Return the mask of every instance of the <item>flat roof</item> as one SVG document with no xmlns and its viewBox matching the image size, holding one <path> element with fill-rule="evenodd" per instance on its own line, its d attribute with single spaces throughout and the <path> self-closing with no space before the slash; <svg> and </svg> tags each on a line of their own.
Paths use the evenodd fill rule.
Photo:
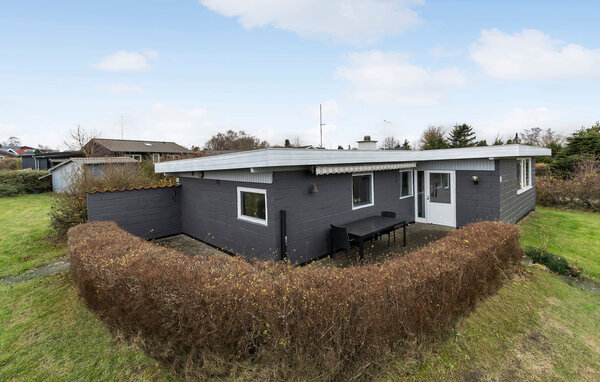
<svg viewBox="0 0 600 382">
<path fill-rule="evenodd" d="M 550 156 L 552 150 L 534 146 L 514 144 L 514 145 L 489 146 L 421 151 L 401 150 L 340 150 L 271 148 L 211 156 L 155 163 L 155 172 L 162 173 L 176 173 L 198 171 L 206 171 L 301 166 L 343 164 L 438 161 L 443 160 L 479 159 L 485 158 L 490 159 L 521 157 Z"/>
</svg>

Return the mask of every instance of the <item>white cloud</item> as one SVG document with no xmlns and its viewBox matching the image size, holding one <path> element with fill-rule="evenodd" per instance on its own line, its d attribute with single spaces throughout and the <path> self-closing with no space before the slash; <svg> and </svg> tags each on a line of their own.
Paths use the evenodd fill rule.
<svg viewBox="0 0 600 382">
<path fill-rule="evenodd" d="M 121 84 L 113 84 L 109 86 L 108 85 L 107 90 L 108 92 L 116 94 L 129 94 L 142 93 L 145 91 L 142 87 L 133 85 Z"/>
<path fill-rule="evenodd" d="M 429 50 L 429 54 L 435 58 L 442 58 L 455 57 L 459 55 L 460 55 L 461 51 L 457 49 L 455 50 L 451 50 L 439 47 L 435 47 L 430 49 Z"/>
<path fill-rule="evenodd" d="M 456 68 L 451 67 L 439 70 L 431 70 L 410 63 L 406 54 L 395 52 L 370 51 L 363 53 L 353 53 L 347 56 L 348 65 L 337 68 L 335 76 L 349 82 L 353 88 L 353 94 L 364 101 L 376 103 L 380 102 L 404 105 L 431 105 L 437 103 L 445 94 L 449 90 L 464 86 L 467 82 L 465 76 Z"/>
<path fill-rule="evenodd" d="M 245 29 L 269 25 L 284 30 L 294 32 L 303 36 L 325 38 L 350 43 L 369 43 L 387 36 L 397 35 L 406 29 L 420 23 L 420 19 L 413 8 L 424 3 L 423 0 L 299 0 L 292 1 L 271 0 L 198 0 L 202 5 L 216 12 L 228 17 L 236 17 Z"/>
<path fill-rule="evenodd" d="M 600 49 L 588 49 L 580 45 L 568 44 L 559 40 L 553 40 L 547 35 L 537 30 L 526 30 L 512 35 L 506 34 L 496 29 L 482 31 L 478 42 L 472 44 L 469 49 L 471 59 L 478 63 L 485 74 L 497 78 L 509 80 L 562 80 L 595 77 L 600 77 Z"/>
<path fill-rule="evenodd" d="M 534 127 L 539 127 L 544 129 L 551 128 L 555 130 L 566 132 L 572 130 L 573 124 L 563 120 L 564 112 L 557 110 L 550 109 L 546 107 L 526 108 L 517 107 L 507 113 L 493 117 L 493 118 L 476 125 L 478 133 L 483 137 L 487 137 L 493 140 L 498 134 L 505 139 L 514 137 L 514 133 L 520 133 L 526 129 L 530 129 Z"/>
<path fill-rule="evenodd" d="M 151 50 L 146 50 L 141 53 L 135 52 L 128 52 L 123 50 L 107 56 L 97 63 L 92 65 L 93 68 L 101 70 L 119 72 L 129 72 L 144 71 L 150 69 L 149 60 L 158 58 L 158 52 Z"/>
</svg>

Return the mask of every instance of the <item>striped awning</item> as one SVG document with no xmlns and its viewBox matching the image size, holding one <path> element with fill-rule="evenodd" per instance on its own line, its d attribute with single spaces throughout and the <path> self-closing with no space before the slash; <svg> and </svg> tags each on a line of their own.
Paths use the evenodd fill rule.
<svg viewBox="0 0 600 382">
<path fill-rule="evenodd" d="M 372 171 L 380 171 L 416 168 L 416 162 L 405 162 L 403 163 L 383 163 L 369 164 L 347 165 L 338 165 L 316 166 L 314 171 L 316 175 L 338 174 L 345 173 L 363 172 Z"/>
</svg>

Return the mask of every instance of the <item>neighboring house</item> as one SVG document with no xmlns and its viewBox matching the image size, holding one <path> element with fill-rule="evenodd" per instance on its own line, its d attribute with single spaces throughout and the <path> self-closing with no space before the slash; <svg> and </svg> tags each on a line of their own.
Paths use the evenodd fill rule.
<svg viewBox="0 0 600 382">
<path fill-rule="evenodd" d="M 52 176 L 52 187 L 54 192 L 62 192 L 69 184 L 78 171 L 87 170 L 95 177 L 101 177 L 107 166 L 112 166 L 138 162 L 134 159 L 126 157 L 95 157 L 93 158 L 71 158 L 60 163 L 48 170 L 49 174 L 47 176 Z"/>
<path fill-rule="evenodd" d="M 127 140 L 94 138 L 83 147 L 82 151 L 89 153 L 89 156 L 98 157 L 105 157 L 114 156 L 123 157 L 127 156 L 136 159 L 137 161 L 148 160 L 152 160 L 154 164 L 168 158 L 172 158 L 179 155 L 191 153 L 191 151 L 173 142 L 150 141 L 136 140 Z"/>
<path fill-rule="evenodd" d="M 242 256 L 264 260 L 277 260 L 287 257 L 291 263 L 303 263 L 330 253 L 330 224 L 342 225 L 386 211 L 395 211 L 397 218 L 410 222 L 427 223 L 458 227 L 481 220 L 494 220 L 515 223 L 535 208 L 535 186 L 534 167 L 535 157 L 552 155 L 550 149 L 521 145 L 511 145 L 420 151 L 396 150 L 364 150 L 365 144 L 359 144 L 359 150 L 265 149 L 159 163 L 155 165 L 155 171 L 179 177 L 180 187 L 164 189 L 136 190 L 88 195 L 88 216 L 90 220 L 112 220 L 125 229 L 147 239 L 179 233 L 183 233 Z"/>
<path fill-rule="evenodd" d="M 79 151 L 67 151 L 63 152 L 50 152 L 34 154 L 27 154 L 21 155 L 22 161 L 22 169 L 46 170 L 51 168 L 71 158 L 80 157 L 84 155 Z"/>
<path fill-rule="evenodd" d="M 33 153 L 36 149 L 28 146 L 4 146 L 0 147 L 0 159 L 3 159 L 7 157 L 18 157 L 22 155 L 23 154 L 29 153 Z"/>
</svg>

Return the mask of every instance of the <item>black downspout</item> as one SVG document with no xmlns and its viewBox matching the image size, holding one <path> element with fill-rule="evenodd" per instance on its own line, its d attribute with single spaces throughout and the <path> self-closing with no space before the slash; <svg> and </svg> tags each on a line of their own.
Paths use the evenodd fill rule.
<svg viewBox="0 0 600 382">
<path fill-rule="evenodd" d="M 280 227 L 281 249 L 281 261 L 284 262 L 287 260 L 287 230 L 286 211 L 284 210 L 280 210 Z"/>
</svg>

